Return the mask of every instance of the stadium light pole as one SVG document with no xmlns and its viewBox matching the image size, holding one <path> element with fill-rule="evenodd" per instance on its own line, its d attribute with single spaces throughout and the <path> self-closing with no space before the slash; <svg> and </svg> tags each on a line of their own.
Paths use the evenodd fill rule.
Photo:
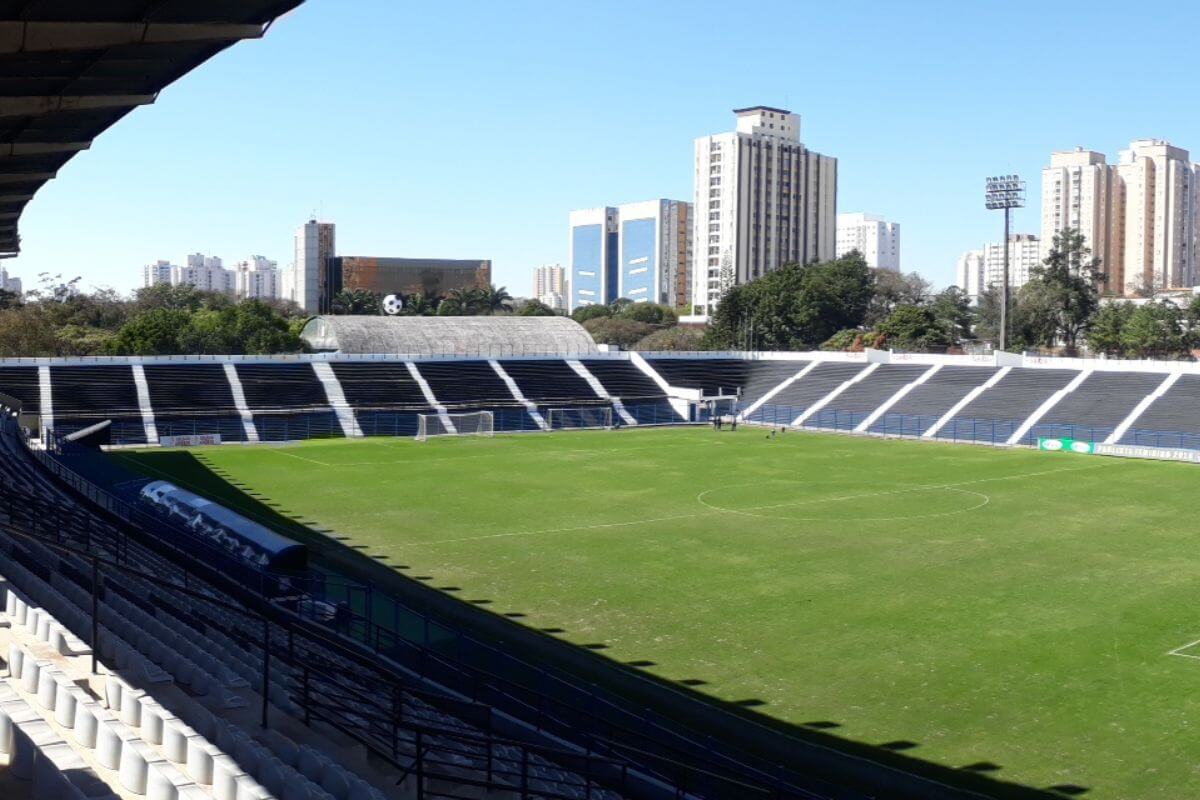
<svg viewBox="0 0 1200 800">
<path fill-rule="evenodd" d="M 1004 351 L 1007 345 L 1007 324 L 1009 293 L 1009 276 L 1010 272 L 1009 257 L 1010 215 L 1013 208 L 1023 207 L 1025 202 L 1025 183 L 1017 174 L 990 177 L 986 178 L 985 195 L 985 205 L 988 210 L 1002 209 L 1004 213 L 1003 271 L 999 340 L 999 350 Z"/>
</svg>

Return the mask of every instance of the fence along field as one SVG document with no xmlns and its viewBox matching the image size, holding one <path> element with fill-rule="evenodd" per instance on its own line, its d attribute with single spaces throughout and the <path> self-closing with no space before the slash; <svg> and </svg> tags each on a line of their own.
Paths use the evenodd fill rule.
<svg viewBox="0 0 1200 800">
<path fill-rule="evenodd" d="M 1196 475 L 1193 465 L 790 432 L 744 427 L 735 433 L 696 429 L 554 432 L 548 435 L 311 442 L 293 447 L 197 448 L 198 460 L 302 518 L 313 520 L 429 584 L 566 640 L 721 700 L 796 726 L 818 723 L 835 736 L 870 745 L 905 742 L 905 755 L 955 769 L 987 764 L 988 775 L 1029 786 L 1086 788 L 1088 798 L 1176 797 L 1197 795 L 1200 781 L 1177 748 L 1200 707 L 1192 688 L 1200 677 L 1200 660 L 1167 656 L 1200 638 L 1193 581 L 1200 570 L 1200 536 L 1188 524 Z M 148 451 L 114 456 L 148 471 L 160 469 L 165 454 Z M 213 476 L 174 475 L 181 484 Z"/>
</svg>

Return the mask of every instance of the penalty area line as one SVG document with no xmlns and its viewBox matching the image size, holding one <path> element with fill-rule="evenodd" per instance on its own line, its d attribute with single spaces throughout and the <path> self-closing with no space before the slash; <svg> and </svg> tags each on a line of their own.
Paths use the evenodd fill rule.
<svg viewBox="0 0 1200 800">
<path fill-rule="evenodd" d="M 1174 656 L 1191 659 L 1200 660 L 1200 655 L 1193 655 L 1182 652 L 1198 645 L 1200 645 L 1200 638 L 1194 641 L 1176 648 L 1167 652 L 1167 656 Z"/>
</svg>

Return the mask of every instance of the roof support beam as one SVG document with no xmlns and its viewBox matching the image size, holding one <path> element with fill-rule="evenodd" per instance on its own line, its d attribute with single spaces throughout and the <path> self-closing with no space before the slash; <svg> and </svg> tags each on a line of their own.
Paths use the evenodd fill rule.
<svg viewBox="0 0 1200 800">
<path fill-rule="evenodd" d="M 0 194 L 0 204 L 19 203 L 23 203 L 31 200 L 34 196 L 33 192 L 24 193 Z"/>
<path fill-rule="evenodd" d="M 0 97 L 0 117 L 12 117 L 35 116 L 64 112 L 133 107 L 153 103 L 155 98 L 153 94 L 131 95 L 59 96 L 54 95 L 38 96 L 18 96 Z"/>
<path fill-rule="evenodd" d="M 57 172 L 27 173 L 8 173 L 0 172 L 0 184 L 25 183 L 38 183 L 47 181 L 56 177 Z M 2 165 L 0 165 L 0 170 L 2 170 Z"/>
<path fill-rule="evenodd" d="M 193 42 L 229 42 L 262 37 L 264 30 L 263 26 L 252 24 L 184 23 L 118 23 L 88 22 L 0 21 L 0 54 L 104 49 L 118 46 L 142 44 L 177 44 Z"/>
<path fill-rule="evenodd" d="M 61 153 L 73 153 L 89 149 L 91 145 L 90 141 L 77 142 L 50 143 L 34 142 L 0 143 L 0 157 L 43 155 Z"/>
</svg>

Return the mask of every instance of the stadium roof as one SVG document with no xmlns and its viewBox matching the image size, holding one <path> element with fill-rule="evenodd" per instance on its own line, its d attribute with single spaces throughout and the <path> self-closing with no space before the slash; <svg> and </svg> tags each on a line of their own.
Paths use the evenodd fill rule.
<svg viewBox="0 0 1200 800">
<path fill-rule="evenodd" d="M 89 147 L 93 139 L 135 108 L 153 102 L 162 89 L 230 45 L 244 39 L 261 37 L 274 18 L 300 5 L 304 0 L 0 0 L 0 258 L 16 255 L 21 247 L 16 224 L 28 201 L 73 155 Z"/>
<path fill-rule="evenodd" d="M 475 354 L 487 356 L 592 354 L 598 351 L 593 339 L 581 325 L 566 317 L 477 316 L 471 317 L 314 316 L 307 322 L 300 336 L 315 351 L 362 355 L 396 355 L 425 356 Z"/>
</svg>

